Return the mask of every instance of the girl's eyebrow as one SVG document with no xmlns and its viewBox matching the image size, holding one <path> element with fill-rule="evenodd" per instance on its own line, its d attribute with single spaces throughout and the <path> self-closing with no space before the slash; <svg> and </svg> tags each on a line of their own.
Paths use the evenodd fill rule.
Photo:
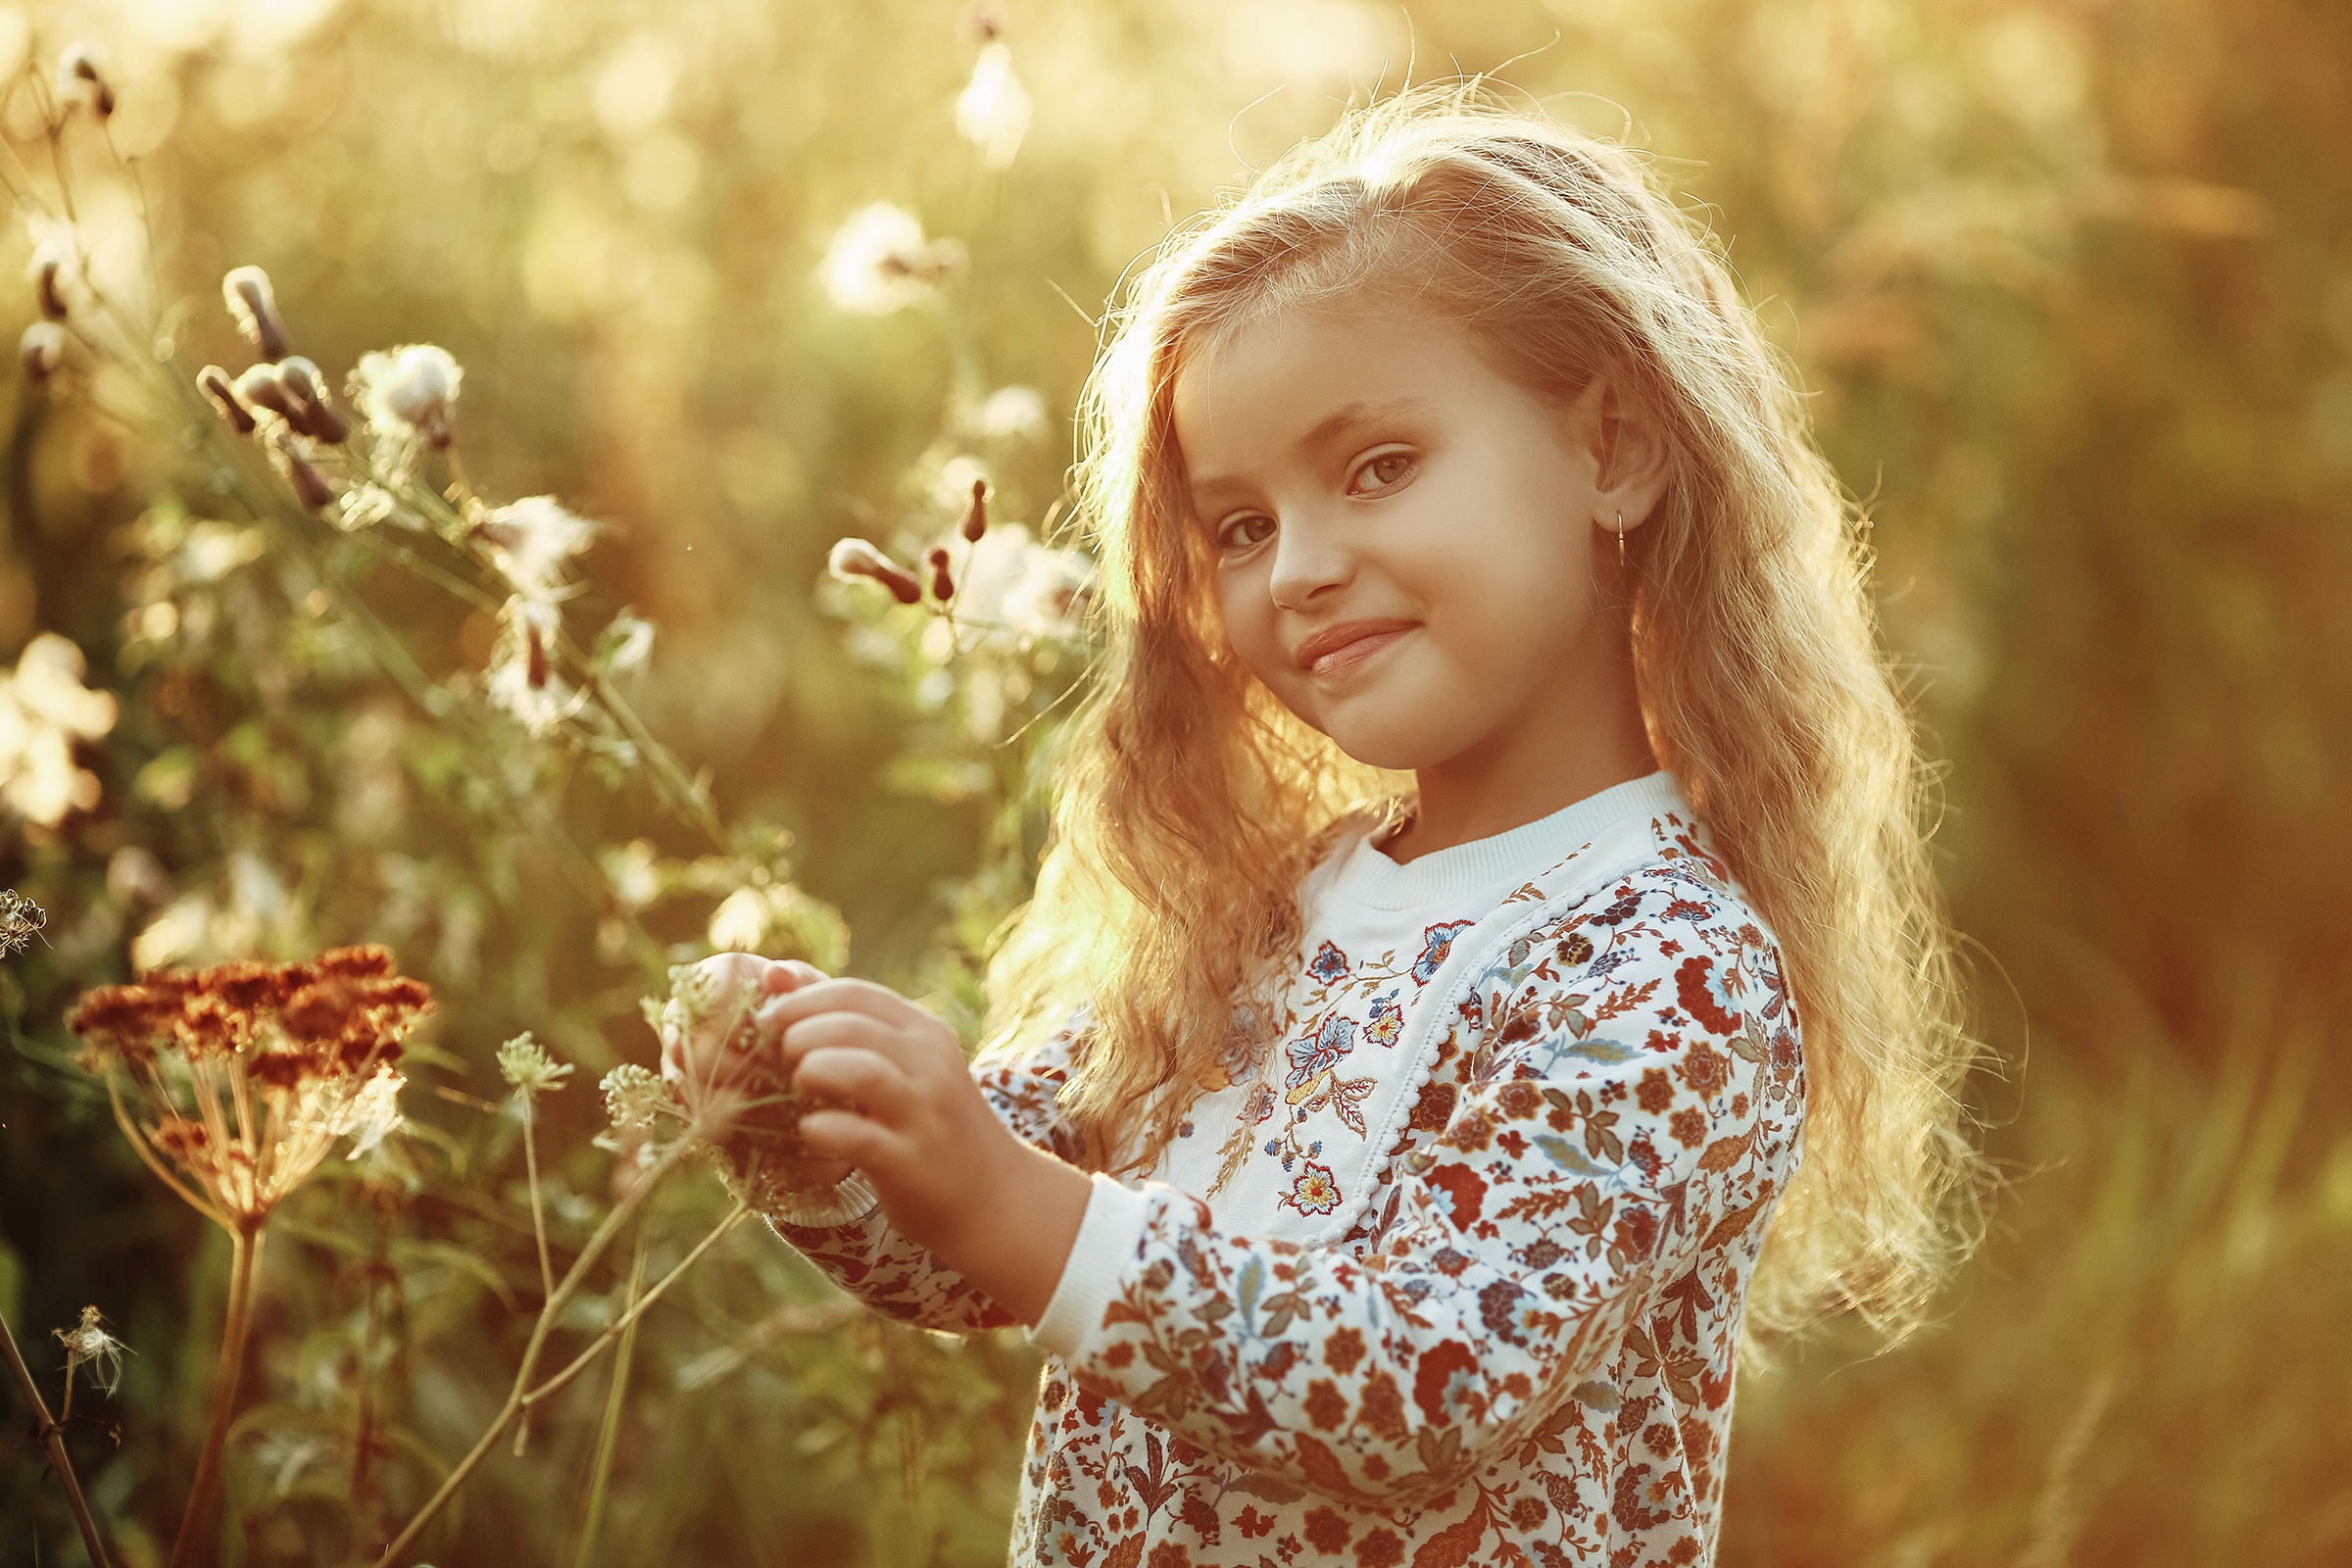
<svg viewBox="0 0 2352 1568">
<path fill-rule="evenodd" d="M 1428 398 L 1407 394 L 1385 399 L 1350 401 L 1339 406 L 1309 428 L 1296 443 L 1296 451 L 1310 459 L 1358 426 L 1383 419 L 1429 416 L 1437 413 L 1437 405 Z M 1197 511 L 1205 511 L 1221 492 L 1246 488 L 1246 481 L 1233 476 L 1213 475 L 1191 486 Z"/>
</svg>

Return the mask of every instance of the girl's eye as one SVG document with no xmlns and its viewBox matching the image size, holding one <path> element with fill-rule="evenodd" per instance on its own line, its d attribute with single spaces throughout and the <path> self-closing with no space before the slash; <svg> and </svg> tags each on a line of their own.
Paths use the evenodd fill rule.
<svg viewBox="0 0 2352 1568">
<path fill-rule="evenodd" d="M 1240 537 L 1240 531 L 1254 525 L 1262 525 L 1270 532 L 1273 525 L 1271 519 L 1259 514 L 1246 514 L 1229 520 L 1220 526 L 1217 541 L 1221 548 L 1230 549 L 1245 548 L 1262 541 L 1265 535 L 1261 534 L 1254 537 Z"/>
<path fill-rule="evenodd" d="M 1380 454 L 1369 460 L 1356 470 L 1355 483 L 1350 488 L 1353 494 L 1381 493 L 1396 486 L 1412 469 L 1413 458 L 1408 452 L 1394 451 Z"/>
</svg>

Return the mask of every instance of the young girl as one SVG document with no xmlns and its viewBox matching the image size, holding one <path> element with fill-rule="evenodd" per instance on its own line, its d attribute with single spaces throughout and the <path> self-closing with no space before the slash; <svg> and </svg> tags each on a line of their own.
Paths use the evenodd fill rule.
<svg viewBox="0 0 2352 1568">
<path fill-rule="evenodd" d="M 1073 725 L 1051 853 L 1023 925 L 993 963 L 991 1040 L 975 1067 L 942 1020 L 881 986 L 777 963 L 756 1025 L 800 1089 L 845 1106 L 806 1116 L 808 1198 L 771 1204 L 779 1233 L 875 1309 L 937 1330 L 1022 1324 L 1049 1354 L 1014 1532 L 1013 1560 L 1087 1568 L 1296 1562 L 1691 1565 L 1714 1553 L 1741 1326 L 1788 1328 L 1833 1305 L 1900 1329 L 1962 1248 L 1973 1162 L 1952 1093 L 1969 1059 L 1920 833 L 1921 764 L 1874 632 L 1858 527 L 1804 430 L 1797 401 L 1718 261 L 1628 152 L 1460 92 L 1418 92 L 1355 114 L 1166 249 L 1143 277 L 1089 386 L 1083 494 L 1106 586 L 1107 673 Z M 673 1042 L 672 1074 L 715 1070 L 715 1047 Z"/>
</svg>

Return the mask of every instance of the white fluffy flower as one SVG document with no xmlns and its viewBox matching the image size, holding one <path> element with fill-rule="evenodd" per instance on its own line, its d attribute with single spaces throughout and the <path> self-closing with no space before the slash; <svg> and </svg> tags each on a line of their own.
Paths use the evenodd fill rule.
<svg viewBox="0 0 2352 1568">
<path fill-rule="evenodd" d="M 601 530 L 599 525 L 567 511 L 550 495 L 526 497 L 492 511 L 475 525 L 475 532 L 491 544 L 495 563 L 518 593 L 542 601 L 556 596 L 564 564 L 587 548 Z"/>
<path fill-rule="evenodd" d="M 1004 170 L 1013 162 L 1031 122 L 1032 100 L 1012 68 L 1010 50 L 1001 39 L 983 46 L 972 74 L 956 102 L 957 132 L 978 149 L 983 163 L 991 169 Z"/>
<path fill-rule="evenodd" d="M 90 809 L 98 804 L 100 785 L 95 775 L 74 765 L 71 750 L 75 739 L 96 739 L 112 730 L 119 714 L 117 698 L 110 692 L 89 690 L 81 684 L 87 662 L 75 643 L 54 633 L 42 633 L 25 646 L 14 672 L 0 671 L 0 804 L 28 821 L 55 827 L 71 809 Z"/>
<path fill-rule="evenodd" d="M 375 1149 L 404 1119 L 397 1099 L 406 1077 L 388 1065 L 379 1066 L 360 1093 L 354 1097 L 335 1130 L 351 1134 L 354 1144 L 346 1158 L 354 1161 Z"/>
<path fill-rule="evenodd" d="M 454 435 L 455 410 L 463 379 L 463 368 L 447 351 L 433 344 L 412 344 L 363 355 L 346 387 L 353 404 L 367 418 L 388 475 L 397 483 L 405 482 L 423 447 L 446 448 Z"/>
<path fill-rule="evenodd" d="M 889 202 L 875 202 L 857 212 L 835 232 L 817 272 L 831 302 L 840 310 L 857 314 L 880 315 L 895 312 L 921 299 L 941 282 L 961 259 L 961 244 L 949 239 L 927 242 L 918 219 Z"/>
<path fill-rule="evenodd" d="M 638 1063 L 625 1063 L 611 1070 L 600 1083 L 609 1117 L 614 1129 L 650 1128 L 658 1116 L 680 1114 L 675 1096 L 669 1085 L 657 1073 Z"/>
<path fill-rule="evenodd" d="M 552 602 L 518 594 L 510 598 L 501 614 L 504 630 L 494 650 L 485 683 L 490 702 L 519 719 L 531 735 L 541 736 L 584 703 L 586 694 L 576 693 L 554 669 L 554 657 L 561 626 L 561 609 Z"/>
<path fill-rule="evenodd" d="M 1023 523 L 999 523 L 972 545 L 965 560 L 958 595 L 958 612 L 988 625 L 984 645 L 1003 647 L 1035 638 L 1073 636 L 1094 580 L 1094 564 L 1084 555 L 1036 544 Z"/>
<path fill-rule="evenodd" d="M 95 1369 L 87 1375 L 89 1381 L 110 1395 L 114 1393 L 119 1381 L 121 1357 L 126 1347 L 103 1327 L 103 1316 L 95 1305 L 83 1307 L 78 1325 L 71 1330 L 54 1330 L 54 1336 L 67 1348 L 69 1379 L 85 1365 Z"/>
</svg>

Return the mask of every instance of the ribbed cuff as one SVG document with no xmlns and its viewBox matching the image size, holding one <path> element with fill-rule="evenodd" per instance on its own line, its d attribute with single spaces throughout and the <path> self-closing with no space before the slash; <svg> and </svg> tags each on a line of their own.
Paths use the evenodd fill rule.
<svg viewBox="0 0 2352 1568">
<path fill-rule="evenodd" d="M 1085 1336 L 1101 1324 L 1104 1308 L 1114 1296 L 1121 1273 L 1138 1251 L 1149 1215 L 1149 1199 L 1097 1172 L 1092 1177 L 1093 1189 L 1078 1232 L 1054 1294 L 1036 1324 L 1026 1332 L 1028 1343 L 1063 1358 L 1073 1355 Z"/>
<path fill-rule="evenodd" d="M 805 1191 L 777 1188 L 764 1195 L 755 1206 L 774 1223 L 803 1229 L 836 1227 L 861 1221 L 880 1206 L 879 1195 L 860 1171 L 853 1170 L 843 1180 L 829 1188 Z"/>
</svg>

